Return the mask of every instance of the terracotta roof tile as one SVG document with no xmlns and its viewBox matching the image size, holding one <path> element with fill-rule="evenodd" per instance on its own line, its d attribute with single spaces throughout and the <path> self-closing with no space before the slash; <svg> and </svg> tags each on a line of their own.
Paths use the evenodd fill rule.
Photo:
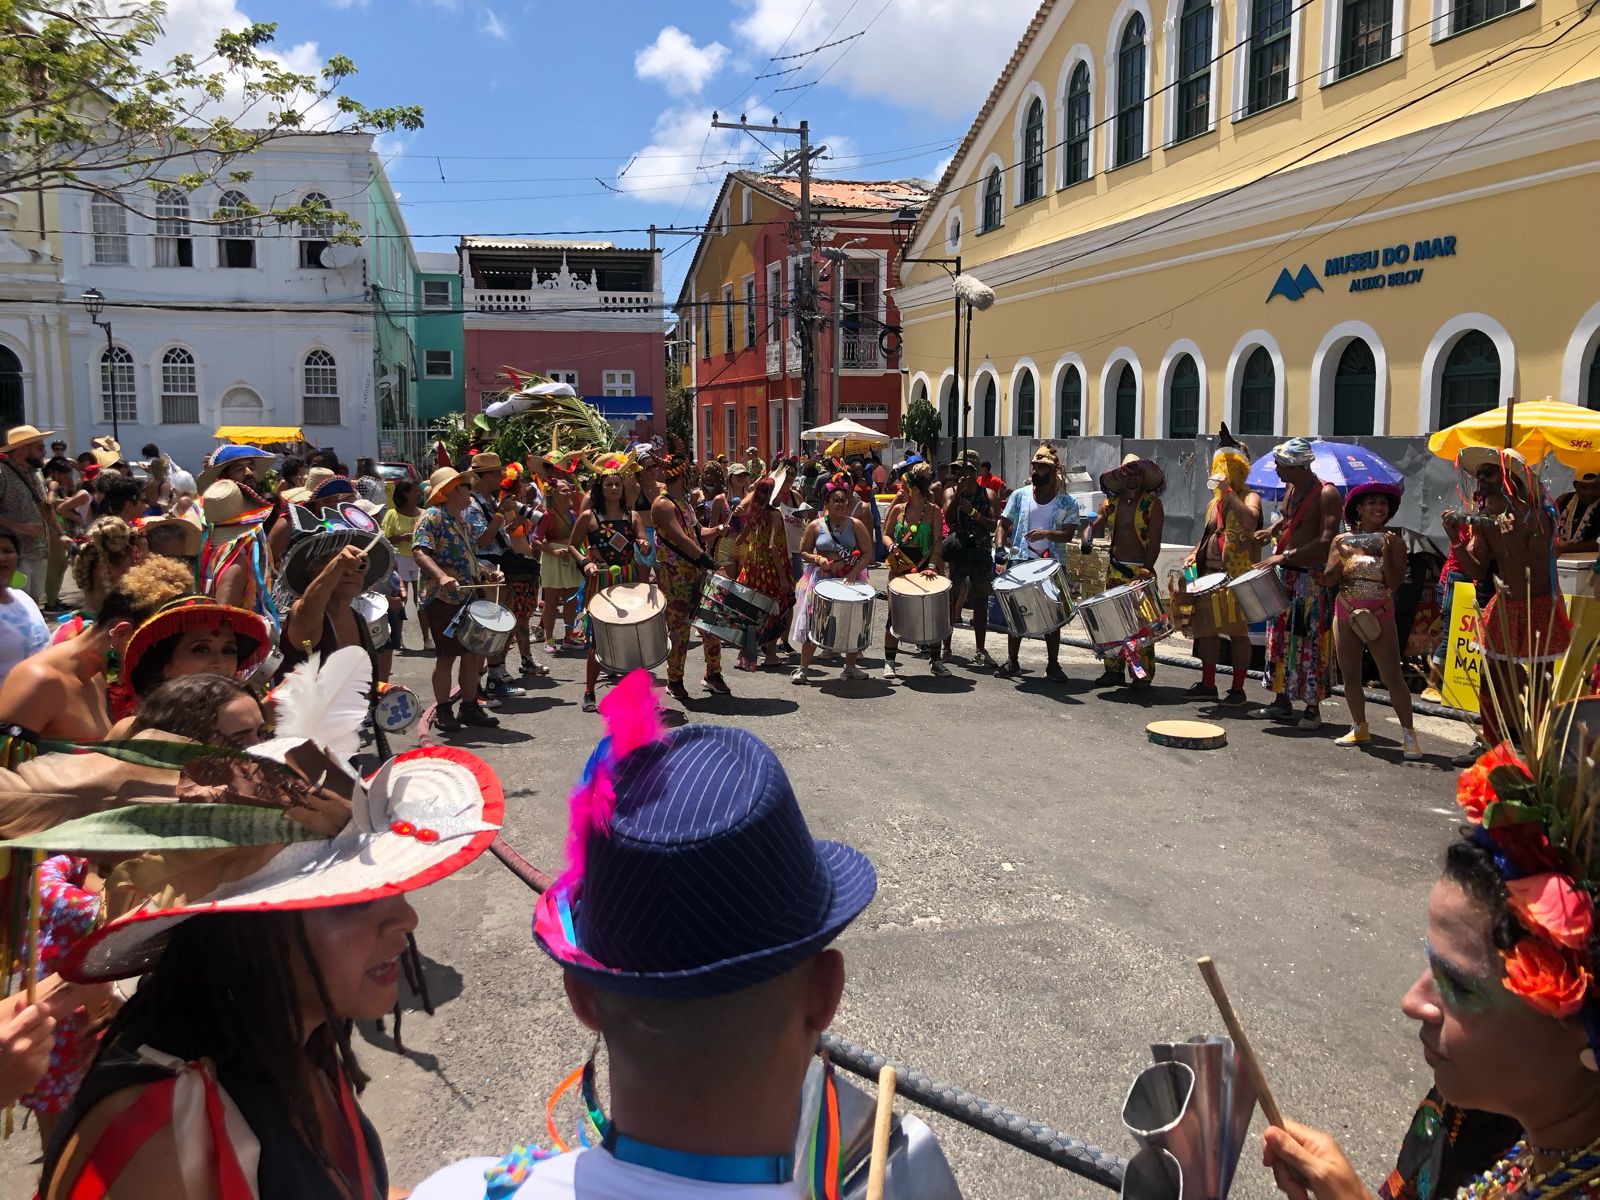
<svg viewBox="0 0 1600 1200">
<path fill-rule="evenodd" d="M 820 209 L 825 208 L 896 211 L 905 206 L 919 207 L 928 200 L 929 193 L 924 183 L 917 180 L 878 180 L 860 181 L 829 178 L 813 178 L 810 190 L 812 207 Z M 757 175 L 739 171 L 738 176 L 741 180 L 759 188 L 771 197 L 791 206 L 797 206 L 799 201 L 799 179 L 791 176 Z"/>
</svg>

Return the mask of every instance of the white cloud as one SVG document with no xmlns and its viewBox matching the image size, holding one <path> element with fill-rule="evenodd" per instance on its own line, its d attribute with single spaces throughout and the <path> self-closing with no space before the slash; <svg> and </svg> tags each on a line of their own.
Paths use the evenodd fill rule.
<svg viewBox="0 0 1600 1200">
<path fill-rule="evenodd" d="M 510 32 L 494 9 L 486 7 L 478 13 L 478 27 L 479 31 L 497 40 L 507 40 Z"/>
<path fill-rule="evenodd" d="M 702 47 L 695 44 L 693 38 L 674 26 L 669 25 L 661 29 L 655 41 L 637 52 L 634 61 L 635 74 L 639 79 L 659 82 L 673 95 L 687 96 L 698 95 L 723 66 L 729 55 L 728 47 L 714 41 Z"/>
<path fill-rule="evenodd" d="M 759 165 L 766 155 L 753 141 L 737 130 L 711 129 L 712 109 L 689 105 L 666 109 L 656 119 L 649 144 L 637 151 L 627 172 L 615 184 L 627 196 L 654 203 L 679 203 L 689 205 L 695 220 L 705 214 L 693 212 L 693 206 L 708 206 L 728 172 L 750 165 Z M 752 124 L 771 120 L 772 111 L 752 102 L 744 110 Z M 779 148 L 769 137 L 768 144 Z"/>
<path fill-rule="evenodd" d="M 368 0 L 326 0 L 333 9 L 346 10 L 353 8 L 366 9 Z"/>
<path fill-rule="evenodd" d="M 799 83 L 809 82 L 827 72 L 821 86 L 841 88 L 852 95 L 882 99 L 902 108 L 924 111 L 944 119 L 974 115 L 1036 11 L 1039 0 L 920 0 L 913 16 L 892 6 L 862 37 L 847 45 L 821 51 L 810 61 L 797 59 L 782 65 L 804 67 L 792 77 Z M 865 29 L 880 6 L 854 5 L 845 0 L 771 0 L 737 0 L 746 12 L 734 24 L 735 33 L 764 55 L 796 54 Z"/>
</svg>

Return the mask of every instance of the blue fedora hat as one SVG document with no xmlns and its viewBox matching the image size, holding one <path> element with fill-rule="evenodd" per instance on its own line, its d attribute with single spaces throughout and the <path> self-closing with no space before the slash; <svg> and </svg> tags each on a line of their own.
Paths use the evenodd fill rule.
<svg viewBox="0 0 1600 1200">
<path fill-rule="evenodd" d="M 641 996 L 688 998 L 730 993 L 774 977 L 825 948 L 869 903 L 876 890 L 876 873 L 866 857 L 850 846 L 812 838 L 784 770 L 773 751 L 753 735 L 739 728 L 698 724 L 683 727 L 627 753 L 610 772 L 615 802 L 601 830 L 586 832 L 581 873 L 573 882 L 558 881 L 538 902 L 533 931 L 539 946 L 566 969 L 606 990 Z"/>
<path fill-rule="evenodd" d="M 269 460 L 278 457 L 269 452 L 251 445 L 229 445 L 221 448 L 213 455 L 209 466 L 201 472 L 197 479 L 197 484 L 201 492 L 219 479 L 224 469 L 231 464 L 242 461 Z"/>
</svg>

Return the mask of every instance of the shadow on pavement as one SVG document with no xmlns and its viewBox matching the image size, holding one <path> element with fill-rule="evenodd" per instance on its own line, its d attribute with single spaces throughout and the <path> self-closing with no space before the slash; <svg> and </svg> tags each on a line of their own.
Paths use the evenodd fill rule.
<svg viewBox="0 0 1600 1200">
<path fill-rule="evenodd" d="M 974 679 L 953 674 L 941 677 L 930 674 L 911 676 L 902 674 L 900 678 L 901 686 L 909 690 L 924 694 L 941 695 L 962 694 L 972 692 L 975 688 L 976 683 Z"/>
<path fill-rule="evenodd" d="M 1086 692 L 1093 690 L 1087 685 L 1080 685 L 1076 680 L 1065 684 L 1052 681 L 1042 675 L 1037 677 L 1014 677 L 1016 692 L 1042 697 L 1063 704 L 1080 705 L 1084 702 L 1080 697 Z"/>
<path fill-rule="evenodd" d="M 763 717 L 789 714 L 798 710 L 798 703 L 784 699 L 743 696 L 737 694 L 730 696 L 712 696 L 699 698 L 684 706 L 689 712 L 731 716 Z"/>
<path fill-rule="evenodd" d="M 882 698 L 893 694 L 894 686 L 878 678 L 851 681 L 836 677 L 824 679 L 812 685 L 819 691 L 828 696 L 857 699 Z"/>
</svg>

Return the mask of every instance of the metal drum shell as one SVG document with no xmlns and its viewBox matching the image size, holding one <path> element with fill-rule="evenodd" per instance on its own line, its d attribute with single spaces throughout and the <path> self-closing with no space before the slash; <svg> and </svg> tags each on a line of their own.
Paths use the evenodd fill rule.
<svg viewBox="0 0 1600 1200">
<path fill-rule="evenodd" d="M 485 657 L 496 655 L 508 645 L 516 623 L 509 610 L 493 601 L 479 600 L 465 605 L 457 617 L 454 637 L 468 653 Z M 490 617 L 494 618 L 494 624 L 487 623 Z M 506 618 L 499 617 L 502 612 Z"/>
<path fill-rule="evenodd" d="M 603 589 L 588 606 L 590 634 L 597 662 L 608 674 L 622 675 L 636 669 L 650 671 L 661 665 L 668 657 L 669 647 L 664 596 L 654 584 L 632 584 Z M 622 621 L 607 618 L 607 596 L 620 591 L 642 591 L 653 604 L 649 616 Z M 613 597 L 608 610 L 614 614 L 623 608 Z"/>
<path fill-rule="evenodd" d="M 1079 602 L 1078 608 L 1091 641 L 1100 649 L 1123 647 L 1134 641 L 1142 648 L 1171 635 L 1172 627 L 1152 577 L 1113 588 L 1097 596 Z"/>
<path fill-rule="evenodd" d="M 736 646 L 748 632 L 759 632 L 767 623 L 778 606 L 777 600 L 726 575 L 710 572 L 703 581 L 690 622 L 690 626 Z"/>
<path fill-rule="evenodd" d="M 1059 559 L 1025 561 L 1015 564 L 995 580 L 992 592 L 1004 613 L 1011 636 L 1041 638 L 1062 628 L 1072 620 L 1076 611 L 1069 595 L 1069 578 Z"/>
<path fill-rule="evenodd" d="M 1252 624 L 1272 620 L 1289 608 L 1289 597 L 1287 591 L 1275 568 L 1258 567 L 1232 579 L 1228 586 L 1246 619 Z"/>
<path fill-rule="evenodd" d="M 351 608 L 366 626 L 369 639 L 375 648 L 384 645 L 390 638 L 389 607 L 387 597 L 375 592 L 362 592 L 352 599 Z"/>
<path fill-rule="evenodd" d="M 891 626 L 896 640 L 917 646 L 940 645 L 952 635 L 949 603 L 951 586 L 948 578 L 940 577 L 928 578 L 916 574 L 898 577 L 890 581 L 888 586 Z"/>
<path fill-rule="evenodd" d="M 1196 638 L 1218 636 L 1228 619 L 1227 592 L 1228 578 L 1224 572 L 1215 572 L 1196 579 L 1188 585 L 1186 596 L 1192 607 L 1190 629 L 1192 636 Z"/>
<path fill-rule="evenodd" d="M 807 638 L 812 644 L 829 651 L 850 654 L 865 651 L 871 642 L 875 593 L 871 585 L 831 579 L 819 582 L 813 590 L 807 628 Z"/>
</svg>

